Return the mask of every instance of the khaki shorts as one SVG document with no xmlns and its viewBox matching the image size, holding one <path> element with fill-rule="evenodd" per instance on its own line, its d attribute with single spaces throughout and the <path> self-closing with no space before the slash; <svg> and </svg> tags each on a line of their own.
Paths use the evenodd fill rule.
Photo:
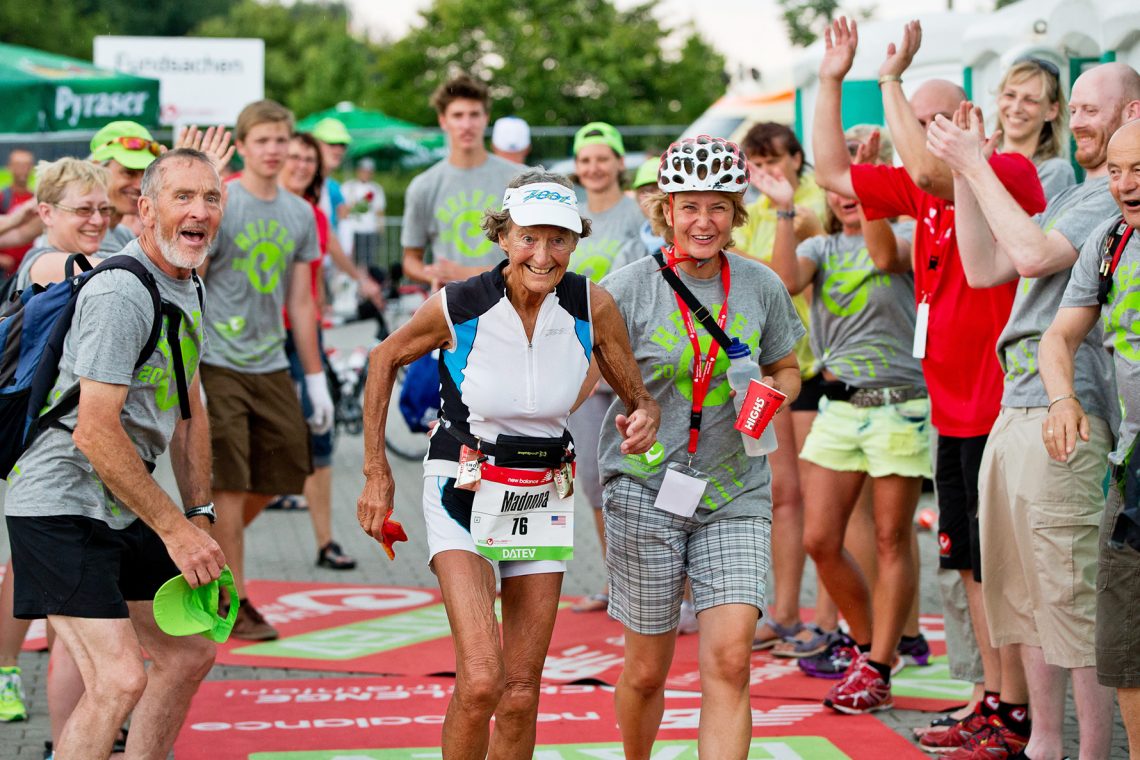
<svg viewBox="0 0 1140 760">
<path fill-rule="evenodd" d="M 310 438 L 295 387 L 287 370 L 263 374 L 245 374 L 221 367 L 202 365 L 200 370 L 209 414 L 213 455 L 213 486 L 215 490 L 278 495 L 302 493 L 305 478 L 311 473 Z"/>
<path fill-rule="evenodd" d="M 1120 483 L 1112 482 L 1110 486 L 1101 531 L 1102 537 L 1097 578 L 1097 594 L 1098 614 L 1096 632 L 1096 659 L 1098 682 L 1105 687 L 1131 689 L 1140 688 L 1140 553 L 1128 546 L 1113 548 L 1107 544 L 1124 504 Z"/>
<path fill-rule="evenodd" d="M 979 481 L 979 514 L 983 576 L 982 592 L 993 646 L 1023 644 L 1042 648 L 1047 664 L 1067 669 L 1095 665 L 1096 581 L 1099 527 L 1104 507 L 1104 481 L 1112 436 L 1105 421 L 1090 416 L 1090 441 L 1079 443 L 1067 463 L 1050 459 L 1040 436 L 1046 408 L 1003 408 L 992 430 L 983 457 Z"/>
</svg>

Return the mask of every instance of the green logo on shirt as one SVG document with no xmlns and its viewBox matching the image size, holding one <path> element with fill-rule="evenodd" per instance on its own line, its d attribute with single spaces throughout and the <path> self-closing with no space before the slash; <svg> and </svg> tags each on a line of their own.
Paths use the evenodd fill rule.
<svg viewBox="0 0 1140 760">
<path fill-rule="evenodd" d="M 173 355 L 164 325 L 155 349 L 163 356 L 165 366 L 145 366 L 138 372 L 137 381 L 155 386 L 155 402 L 159 409 L 165 412 L 178 405 L 179 396 L 176 382 L 172 383 L 174 373 Z M 198 342 L 194 336 L 200 332 L 202 313 L 196 310 L 192 315 L 192 325 L 189 331 L 184 319 L 180 324 L 179 345 L 188 384 L 196 371 L 200 355 Z"/>
<path fill-rule="evenodd" d="M 1108 309 L 1104 311 L 1104 323 L 1106 332 L 1112 335 L 1114 350 L 1121 356 L 1133 362 L 1140 361 L 1140 281 L 1140 261 L 1127 264 L 1120 264 L 1113 276 L 1113 283 Z"/>
<path fill-rule="evenodd" d="M 838 317 L 847 317 L 858 313 L 866 307 L 872 288 L 890 285 L 889 275 L 876 273 L 867 248 L 863 247 L 857 251 L 841 252 L 829 255 L 826 267 L 826 277 L 820 295 L 822 302 L 829 312 Z"/>
<path fill-rule="evenodd" d="M 694 353 L 680 310 L 676 310 L 670 316 L 668 322 L 655 329 L 650 337 L 653 342 L 671 352 L 679 348 L 680 354 L 675 363 L 670 362 L 655 365 L 651 369 L 653 379 L 671 379 L 680 394 L 690 402 L 693 397 L 693 382 L 692 373 Z M 713 369 L 713 377 L 704 403 L 705 407 L 721 406 L 728 401 L 730 388 L 725 377 L 729 363 L 725 350 L 719 350 Z M 731 316 L 724 330 L 731 337 L 736 337 L 749 346 L 755 356 L 760 342 L 760 331 L 749 326 L 748 319 L 743 315 L 738 313 Z M 704 333 L 703 328 L 696 324 L 702 356 L 706 356 L 713 341 L 712 337 Z M 709 307 L 713 317 L 719 317 L 721 306 Z"/>
<path fill-rule="evenodd" d="M 233 270 L 245 272 L 253 288 L 264 295 L 275 292 L 282 280 L 290 254 L 294 251 L 296 244 L 290 231 L 276 220 L 258 219 L 247 224 L 243 231 L 235 237 L 234 242 L 239 249 L 248 255 L 244 258 L 236 258 L 232 264 Z"/>
<path fill-rule="evenodd" d="M 599 282 L 610 270 L 620 250 L 620 241 L 613 239 L 581 240 L 578 245 L 572 257 L 571 270 L 576 273 L 588 277 L 595 282 Z"/>
<path fill-rule="evenodd" d="M 461 192 L 447 199 L 436 211 L 435 215 L 441 226 L 440 237 L 441 242 L 451 244 L 463 257 L 474 258 L 483 256 L 491 251 L 493 244 L 485 236 L 481 227 L 484 211 L 495 206 L 498 198 L 481 190 L 473 190 L 468 198 L 467 192 Z"/>
</svg>

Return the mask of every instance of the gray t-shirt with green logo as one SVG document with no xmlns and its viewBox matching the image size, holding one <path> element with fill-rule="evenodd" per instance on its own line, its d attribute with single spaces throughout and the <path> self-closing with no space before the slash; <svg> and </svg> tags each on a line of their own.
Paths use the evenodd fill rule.
<svg viewBox="0 0 1140 760">
<path fill-rule="evenodd" d="M 592 215 L 584 202 L 579 209 L 582 215 L 590 219 L 592 224 L 591 235 L 581 239 L 571 257 L 569 269 L 598 283 L 609 273 L 644 254 L 640 231 L 645 218 L 637 202 L 624 194 L 617 204 L 603 212 Z"/>
<path fill-rule="evenodd" d="M 128 388 L 120 419 L 141 458 L 153 463 L 167 448 L 180 415 L 177 385 L 173 377 L 172 350 L 167 338 L 165 317 L 157 347 L 141 368 L 134 366 L 155 322 L 152 297 L 137 277 L 128 271 L 111 271 L 98 274 L 82 289 L 60 361 L 59 375 L 50 396 L 52 404 L 78 390 L 79 377 Z M 76 447 L 68 430 L 46 428 L 19 460 L 9 475 L 5 511 L 10 517 L 76 515 L 102 520 L 115 530 L 127 527 L 137 516 L 110 494 L 85 456 Z M 172 279 L 150 261 L 137 242 L 130 243 L 121 253 L 139 258 L 155 277 L 161 297 L 183 311 L 179 345 L 189 384 L 198 368 L 203 343 L 202 314 L 194 281 Z M 69 429 L 74 429 L 79 412 L 72 410 L 60 420 Z"/>
<path fill-rule="evenodd" d="M 250 374 L 262 374 L 286 369 L 289 363 L 284 350 L 285 334 L 283 315 L 289 280 L 296 263 L 313 261 L 319 257 L 318 241 L 313 208 L 305 200 L 280 189 L 272 201 L 258 200 L 236 181 L 228 184 L 228 197 L 221 227 L 210 257 L 206 278 L 210 286 L 211 298 L 206 327 L 209 341 L 204 363 Z"/>
<path fill-rule="evenodd" d="M 812 237 L 797 246 L 797 256 L 811 260 L 816 266 L 813 288 L 810 335 L 812 351 L 827 369 L 848 385 L 861 388 L 879 388 L 903 386 L 925 386 L 920 361 L 912 356 L 916 314 L 914 302 L 914 279 L 912 273 L 892 274 L 878 270 L 872 261 L 862 235 L 836 235 Z M 913 224 L 895 224 L 893 228 L 897 237 L 909 240 L 913 237 Z"/>
<path fill-rule="evenodd" d="M 630 477 L 653 490 L 659 490 L 669 462 L 686 462 L 692 397 L 692 364 L 694 352 L 673 291 L 660 273 L 655 258 L 643 257 L 606 278 L 601 284 L 612 294 L 627 327 L 631 345 L 647 389 L 662 408 L 661 424 L 657 436 L 666 453 L 659 461 L 649 465 L 643 456 L 623 455 L 620 451 L 621 438 L 615 427 L 615 416 L 626 411 L 619 398 L 607 411 L 599 447 L 599 466 L 603 483 L 617 477 Z M 750 458 L 744 452 L 741 436 L 733 427 L 736 417 L 726 376 L 729 360 L 723 348 L 718 353 L 704 406 L 699 445 L 691 466 L 710 476 L 695 518 L 706 522 L 724 514 L 771 516 L 770 469 L 766 457 Z M 725 332 L 751 347 L 752 360 L 766 365 L 789 355 L 805 330 L 779 277 L 763 264 L 729 253 L 731 288 Z M 692 277 L 677 269 L 680 278 L 716 318 L 725 299 L 720 275 L 707 280 Z M 702 355 L 707 353 L 713 338 L 694 320 Z"/>
<path fill-rule="evenodd" d="M 1052 199 L 1065 190 L 1076 184 L 1075 172 L 1070 162 L 1063 158 L 1055 157 L 1043 161 L 1037 164 L 1037 170 L 1039 181 L 1041 182 L 1044 195 L 1047 201 Z"/>
<path fill-rule="evenodd" d="M 1052 322 L 1070 277 L 1070 270 L 1064 270 L 1042 278 L 1021 278 L 1009 319 L 997 342 L 998 355 L 1004 374 L 1003 407 L 1046 407 L 1049 400 L 1039 374 L 1038 361 L 1038 346 L 1042 335 Z M 1057 231 L 1079 251 L 1097 225 L 1117 212 L 1117 207 L 1108 190 L 1106 177 L 1094 179 L 1066 190 L 1049 202 L 1044 212 L 1036 216 L 1035 220 L 1045 233 Z M 1094 329 L 1078 349 L 1075 367 L 1075 389 L 1087 413 L 1113 421 L 1110 382 L 1111 370 L 1108 358 L 1100 347 L 1099 329 Z"/>
<path fill-rule="evenodd" d="M 1099 333 L 1114 365 L 1114 375 L 1103 381 L 1106 393 L 1116 392 L 1120 415 L 1116 448 L 1108 457 L 1115 464 L 1122 464 L 1140 428 L 1140 234 L 1134 233 L 1122 254 L 1115 272 L 1107 304 L 1100 306 L 1097 300 L 1101 256 L 1105 240 L 1114 228 L 1119 215 L 1117 208 L 1107 220 L 1098 225 L 1086 239 L 1070 277 L 1060 304 L 1061 308 L 1096 306 L 1100 308 Z M 1078 386 L 1073 386 L 1087 412 L 1086 399 Z M 1079 353 L 1074 365 L 1078 373 L 1081 360 Z"/>
<path fill-rule="evenodd" d="M 465 169 L 454 166 L 444 159 L 413 179 L 407 190 L 401 237 L 401 247 L 429 249 L 434 260 L 449 260 L 465 266 L 491 267 L 502 261 L 504 255 L 500 247 L 487 239 L 481 227 L 485 209 L 501 209 L 503 196 L 508 182 L 526 167 L 490 154 L 480 167 Z"/>
</svg>

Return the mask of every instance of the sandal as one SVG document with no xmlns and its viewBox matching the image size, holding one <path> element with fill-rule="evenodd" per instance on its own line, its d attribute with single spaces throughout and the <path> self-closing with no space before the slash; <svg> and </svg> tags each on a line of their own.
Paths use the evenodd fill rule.
<svg viewBox="0 0 1140 760">
<path fill-rule="evenodd" d="M 604 611 L 608 610 L 609 598 L 608 593 L 600 592 L 584 597 L 575 604 L 570 607 L 571 611 L 578 613 Z"/>
<path fill-rule="evenodd" d="M 268 510 L 287 511 L 308 511 L 308 504 L 304 497 L 300 495 L 280 495 L 275 497 L 264 507 Z"/>
<path fill-rule="evenodd" d="M 325 567 L 336 570 L 349 570 L 356 567 L 356 560 L 344 553 L 340 545 L 334 541 L 331 541 L 320 549 L 316 564 L 320 567 Z"/>
<path fill-rule="evenodd" d="M 752 642 L 752 651 L 762 651 L 773 647 L 782 642 L 795 640 L 795 636 L 804 629 L 803 622 L 797 621 L 793 626 L 784 626 L 773 620 L 767 618 L 757 628 L 757 633 Z M 769 637 L 763 637 L 759 635 L 760 629 L 765 626 L 776 635 Z"/>
<path fill-rule="evenodd" d="M 796 658 L 802 658 L 814 656 L 826 650 L 839 635 L 839 631 L 826 631 L 813 623 L 801 627 L 801 633 L 805 632 L 810 634 L 809 638 L 804 639 L 799 636 L 793 636 L 783 642 L 776 643 L 773 647 L 772 654 L 779 657 Z"/>
</svg>

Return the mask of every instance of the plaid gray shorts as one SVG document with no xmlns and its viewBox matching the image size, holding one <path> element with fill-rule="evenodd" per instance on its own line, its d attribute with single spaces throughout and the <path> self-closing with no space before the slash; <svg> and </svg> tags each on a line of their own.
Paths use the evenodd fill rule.
<svg viewBox="0 0 1140 760">
<path fill-rule="evenodd" d="M 656 492 L 629 478 L 619 477 L 607 482 L 603 495 L 607 547 L 606 562 L 611 584 L 609 614 L 634 632 L 645 635 L 664 634 L 677 628 L 685 578 L 691 579 L 696 611 L 726 604 L 749 604 L 764 612 L 766 580 L 770 561 L 770 518 L 751 515 L 722 517 L 705 523 L 653 508 Z"/>
</svg>

